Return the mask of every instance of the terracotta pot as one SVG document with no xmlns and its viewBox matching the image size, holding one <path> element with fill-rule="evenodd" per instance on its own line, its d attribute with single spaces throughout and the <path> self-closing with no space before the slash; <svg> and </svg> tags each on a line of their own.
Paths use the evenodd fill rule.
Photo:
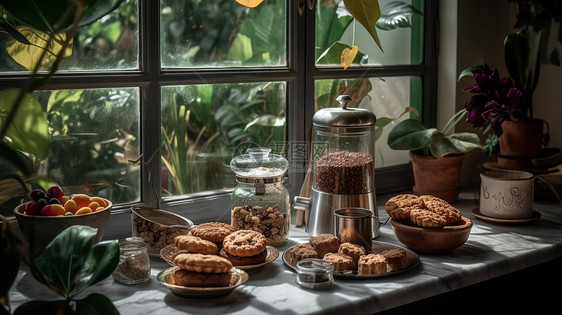
<svg viewBox="0 0 562 315">
<path fill-rule="evenodd" d="M 529 120 L 511 121 L 504 121 L 502 124 L 503 134 L 499 137 L 500 149 L 498 156 L 498 165 L 503 168 L 516 169 L 526 169 L 533 168 L 531 161 L 532 158 L 540 156 L 544 137 L 543 135 L 544 121 L 539 119 L 527 119 Z"/>
<path fill-rule="evenodd" d="M 432 156 L 424 156 L 411 151 L 410 154 L 414 175 L 415 185 L 413 188 L 413 192 L 418 195 L 432 195 L 443 199 L 450 203 L 456 202 L 458 198 L 460 172 L 462 163 L 466 154 L 459 154 L 436 158 Z"/>
</svg>

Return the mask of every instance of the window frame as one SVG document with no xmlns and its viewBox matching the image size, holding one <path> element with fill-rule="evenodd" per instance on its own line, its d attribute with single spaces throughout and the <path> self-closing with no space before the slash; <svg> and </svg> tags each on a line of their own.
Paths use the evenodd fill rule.
<svg viewBox="0 0 562 315">
<path fill-rule="evenodd" d="M 338 68 L 316 68 L 314 63 L 315 9 L 310 10 L 306 4 L 303 14 L 299 15 L 298 1 L 287 1 L 287 66 L 262 68 L 184 69 L 160 69 L 160 45 L 151 43 L 159 43 L 160 33 L 160 1 L 148 0 L 138 0 L 139 28 L 139 70 L 133 70 L 74 73 L 56 73 L 43 89 L 109 88 L 114 87 L 136 87 L 140 89 L 140 127 L 141 133 L 140 150 L 149 156 L 160 144 L 160 106 L 154 106 L 161 103 L 161 86 L 205 83 L 260 82 L 270 81 L 287 82 L 287 104 L 286 109 L 287 141 L 309 142 L 311 137 L 313 109 L 315 79 L 405 76 L 420 76 L 422 84 L 422 121 L 429 126 L 436 126 L 437 100 L 437 62 L 439 29 L 438 12 L 438 1 L 424 0 L 424 39 L 423 56 L 421 64 L 349 68 L 345 70 Z M 161 207 L 187 217 L 197 223 L 216 220 L 229 220 L 230 202 L 230 190 L 215 193 L 176 197 L 161 202 Z M 377 194 L 410 189 L 413 181 L 410 163 L 391 167 L 378 168 L 375 173 Z M 106 231 L 106 237 L 124 237 L 130 235 L 130 230 L 122 228 L 130 223 L 130 206 L 135 203 L 115 205 L 109 225 Z M 156 205 L 156 198 L 147 180 L 146 171 L 143 166 L 141 173 L 141 203 Z M 23 85 L 27 78 L 27 73 L 5 73 L 0 75 L 0 84 L 4 87 L 15 87 Z M 292 172 L 286 184 L 291 196 L 298 195 L 305 174 Z M 161 187 L 161 160 L 159 154 L 157 161 L 151 164 L 155 187 Z"/>
</svg>

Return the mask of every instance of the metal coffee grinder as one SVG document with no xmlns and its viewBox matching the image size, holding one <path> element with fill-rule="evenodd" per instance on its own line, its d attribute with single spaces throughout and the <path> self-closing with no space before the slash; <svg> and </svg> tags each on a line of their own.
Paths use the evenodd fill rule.
<svg viewBox="0 0 562 315">
<path fill-rule="evenodd" d="M 313 173 L 312 189 L 310 198 L 298 196 L 294 198 L 294 209 L 307 210 L 309 214 L 306 226 L 306 232 L 313 237 L 325 233 L 334 233 L 334 210 L 350 207 L 367 209 L 373 213 L 373 237 L 378 236 L 380 228 L 376 200 L 374 176 L 375 166 L 374 156 L 375 142 L 375 115 L 368 110 L 359 108 L 348 108 L 347 104 L 352 100 L 348 95 L 340 95 L 336 100 L 341 104 L 341 108 L 325 108 L 317 111 L 313 117 L 314 138 L 313 143 L 313 159 L 308 163 L 313 163 L 312 169 Z"/>
</svg>

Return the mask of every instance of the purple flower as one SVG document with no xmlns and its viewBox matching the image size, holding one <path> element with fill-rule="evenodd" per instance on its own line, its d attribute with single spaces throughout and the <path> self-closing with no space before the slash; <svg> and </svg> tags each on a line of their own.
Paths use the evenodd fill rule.
<svg viewBox="0 0 562 315">
<path fill-rule="evenodd" d="M 517 120 L 522 118 L 524 97 L 523 93 L 514 87 L 512 80 L 508 77 L 500 77 L 497 69 L 492 69 L 486 64 L 482 67 L 476 68 L 472 71 L 476 84 L 464 90 L 465 91 L 473 94 L 469 101 L 466 102 L 465 107 L 468 112 L 467 122 L 477 129 L 483 127 L 486 121 L 491 120 L 491 126 L 497 136 L 500 136 L 503 132 L 501 125 L 504 120 Z"/>
</svg>

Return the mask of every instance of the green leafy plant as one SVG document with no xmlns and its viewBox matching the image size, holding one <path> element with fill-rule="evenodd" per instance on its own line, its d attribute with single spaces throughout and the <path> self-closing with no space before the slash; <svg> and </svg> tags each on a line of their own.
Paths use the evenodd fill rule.
<svg viewBox="0 0 562 315">
<path fill-rule="evenodd" d="M 0 138 L 3 148 L 0 152 L 0 184 L 7 182 L 20 184 L 21 190 L 16 193 L 29 190 L 29 178 L 35 172 L 33 159 L 43 160 L 48 156 L 50 141 L 47 119 L 43 108 L 31 93 L 49 81 L 71 49 L 74 36 L 78 28 L 90 24 L 118 7 L 122 0 L 103 1 L 99 0 L 88 1 L 56 0 L 39 2 L 32 0 L 13 1 L 9 0 L 0 0 L 0 5 L 10 20 L 0 17 L 0 28 L 13 39 L 7 42 L 7 50 L 17 62 L 25 60 L 30 62 L 22 65 L 31 71 L 23 88 L 0 90 L 3 101 L 0 105 Z M 2 191 L 3 199 L 15 196 Z M 10 21 L 16 20 L 21 24 L 17 27 Z M 29 53 L 29 58 L 18 58 Z M 10 194 L 16 191 L 11 189 Z"/>
<path fill-rule="evenodd" d="M 437 158 L 452 154 L 459 154 L 468 152 L 480 146 L 480 140 L 477 134 L 473 133 L 453 133 L 455 125 L 466 116 L 467 111 L 463 109 L 451 117 L 442 130 L 435 128 L 426 128 L 420 120 L 413 118 L 406 119 L 397 124 L 389 133 L 387 142 L 390 148 L 396 150 L 407 150 L 412 151 L 417 150 L 421 150 L 425 156 L 431 155 Z"/>
<path fill-rule="evenodd" d="M 65 300 L 49 301 L 30 301 L 20 305 L 13 314 L 81 314 L 85 313 L 110 314 L 120 314 L 112 302 L 104 295 L 97 293 L 93 293 L 79 300 L 75 297 L 88 287 L 108 277 L 115 269 L 119 261 L 119 249 L 117 241 L 101 242 L 91 246 L 98 230 L 87 226 L 76 225 L 68 228 L 62 232 L 38 255 L 31 257 L 27 244 L 20 232 L 12 227 L 5 218 L 1 217 L 2 221 L 2 237 L 0 241 L 0 258 L 7 263 L 7 268 L 3 270 L 0 291 L 0 300 L 7 302 L 3 305 L 9 309 L 7 297 L 8 291 L 18 272 L 20 256 L 29 266 L 35 278 L 54 292 L 62 296 Z"/>
</svg>

